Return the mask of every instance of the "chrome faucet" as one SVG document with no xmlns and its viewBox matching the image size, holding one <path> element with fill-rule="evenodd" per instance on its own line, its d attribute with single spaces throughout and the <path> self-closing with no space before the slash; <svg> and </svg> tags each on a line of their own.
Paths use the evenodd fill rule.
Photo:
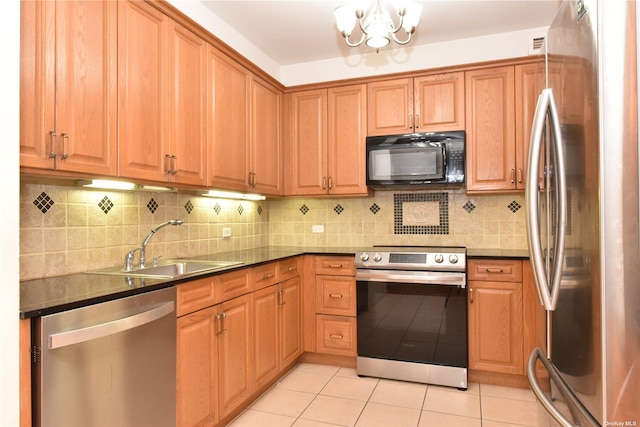
<svg viewBox="0 0 640 427">
<path fill-rule="evenodd" d="M 146 247 L 151 237 L 159 230 L 169 225 L 178 226 L 183 224 L 183 220 L 179 219 L 172 219 L 174 220 L 169 220 L 162 223 L 153 228 L 145 238 L 142 243 L 141 246 L 130 251 L 129 251 L 125 257 L 124 266 L 124 271 L 130 271 L 133 267 L 134 252 L 140 251 L 139 258 L 139 267 L 144 269 L 146 260 L 145 256 Z"/>
</svg>

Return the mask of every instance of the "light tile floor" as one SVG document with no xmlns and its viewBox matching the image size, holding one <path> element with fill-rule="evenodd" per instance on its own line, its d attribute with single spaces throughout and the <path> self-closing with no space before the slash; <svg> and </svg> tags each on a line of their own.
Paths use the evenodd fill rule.
<svg viewBox="0 0 640 427">
<path fill-rule="evenodd" d="M 231 423 L 231 427 L 278 427 L 282 426 L 309 427 L 349 426 L 420 427 L 442 426 L 451 427 L 499 427 L 516 426 L 549 427 L 549 419 L 540 412 L 533 393 L 529 390 L 488 385 L 470 384 L 467 392 L 452 388 L 390 380 L 358 377 L 355 369 L 321 365 L 300 363 Z"/>
</svg>

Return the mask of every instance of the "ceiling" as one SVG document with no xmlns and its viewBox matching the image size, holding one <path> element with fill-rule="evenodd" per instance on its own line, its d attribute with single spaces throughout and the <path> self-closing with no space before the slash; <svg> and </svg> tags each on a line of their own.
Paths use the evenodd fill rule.
<svg viewBox="0 0 640 427">
<path fill-rule="evenodd" d="M 333 10 L 348 0 L 289 0 L 285 1 L 269 0 L 199 0 L 209 9 L 278 64 L 282 66 L 365 53 L 374 50 L 363 45 L 356 48 L 348 47 L 337 30 L 333 16 Z M 561 0 L 422 0 L 423 8 L 421 20 L 411 44 L 421 45 L 466 38 L 549 26 L 559 7 Z"/>
</svg>

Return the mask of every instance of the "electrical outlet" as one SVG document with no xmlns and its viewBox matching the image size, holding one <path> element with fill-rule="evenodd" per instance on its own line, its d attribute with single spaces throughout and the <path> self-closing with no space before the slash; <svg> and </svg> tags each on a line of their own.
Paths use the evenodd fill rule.
<svg viewBox="0 0 640 427">
<path fill-rule="evenodd" d="M 224 238 L 228 238 L 232 236 L 232 228 L 228 227 L 224 227 L 222 230 L 222 237 Z"/>
<path fill-rule="evenodd" d="M 312 228 L 312 233 L 324 233 L 324 225 L 313 225 Z"/>
</svg>

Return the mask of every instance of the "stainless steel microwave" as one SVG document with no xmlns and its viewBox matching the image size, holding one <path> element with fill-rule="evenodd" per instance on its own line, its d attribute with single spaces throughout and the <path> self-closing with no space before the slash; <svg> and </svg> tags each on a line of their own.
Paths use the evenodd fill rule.
<svg viewBox="0 0 640 427">
<path fill-rule="evenodd" d="M 462 186 L 465 178 L 465 131 L 452 131 L 440 133 L 418 133 L 384 136 L 366 137 L 366 170 L 367 176 L 366 181 L 368 186 L 378 189 L 418 189 L 431 186 Z"/>
</svg>

